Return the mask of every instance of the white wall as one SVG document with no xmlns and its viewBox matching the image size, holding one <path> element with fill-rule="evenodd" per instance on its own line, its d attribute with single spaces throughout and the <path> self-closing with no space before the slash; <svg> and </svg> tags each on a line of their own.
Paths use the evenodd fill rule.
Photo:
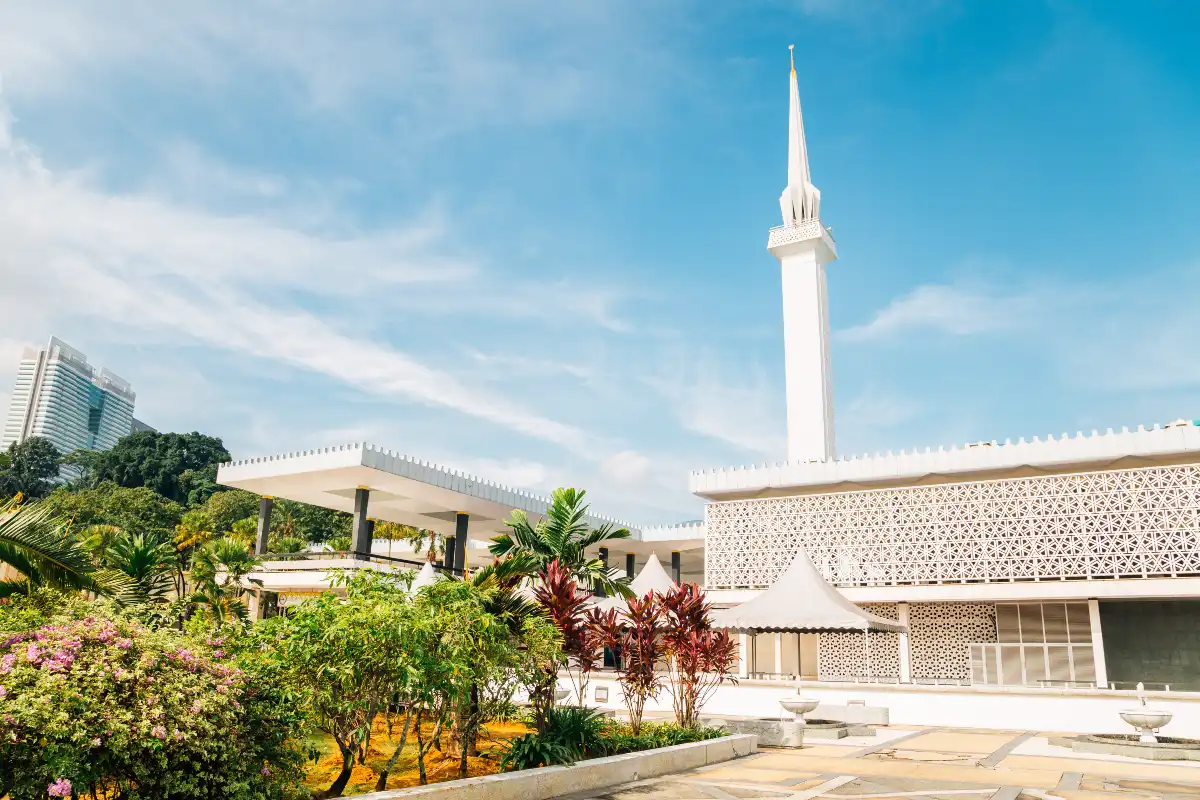
<svg viewBox="0 0 1200 800">
<path fill-rule="evenodd" d="M 1132 729 L 1119 718 L 1118 711 L 1139 705 L 1134 693 L 1121 691 L 1037 689 L 1013 687 L 876 686 L 806 682 L 800 683 L 803 695 L 836 705 L 859 700 L 870 706 L 888 707 L 892 724 L 1052 732 L 1101 733 L 1133 733 Z M 703 711 L 707 714 L 780 718 L 779 700 L 796 694 L 796 685 L 790 682 L 742 681 L 739 686 L 727 685 L 719 688 Z M 1165 735 L 1200 739 L 1200 693 L 1149 692 L 1147 705 L 1173 712 L 1174 720 L 1162 730 Z M 594 675 L 588 687 L 587 704 L 624 711 L 621 689 L 612 672 Z M 647 711 L 671 711 L 671 695 L 665 690 L 647 705 Z M 609 702 L 595 703 L 595 687 L 609 687 Z M 570 684 L 564 679 L 559 684 L 565 689 Z"/>
</svg>

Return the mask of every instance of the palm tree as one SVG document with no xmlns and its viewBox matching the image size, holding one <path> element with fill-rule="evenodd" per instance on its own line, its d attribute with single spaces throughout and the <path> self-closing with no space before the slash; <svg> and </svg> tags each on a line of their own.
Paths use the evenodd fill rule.
<svg viewBox="0 0 1200 800">
<path fill-rule="evenodd" d="M 140 602 L 166 602 L 174 585 L 173 572 L 178 559 L 178 553 L 172 541 L 144 534 L 122 534 L 111 541 L 103 556 L 103 564 L 129 576 L 134 586 L 134 593 Z"/>
<path fill-rule="evenodd" d="M 236 619 L 244 620 L 248 619 L 248 609 L 243 599 L 246 590 L 241 581 L 260 563 L 243 543 L 229 536 L 209 542 L 195 554 L 191 576 L 195 589 L 189 601 L 194 605 L 201 607 L 214 623 L 218 624 Z"/>
<path fill-rule="evenodd" d="M 0 507 L 0 562 L 20 573 L 20 577 L 0 580 L 0 596 L 29 592 L 32 588 L 47 587 L 68 590 L 82 590 L 124 598 L 132 585 L 128 577 L 114 570 L 97 568 L 84 545 L 69 534 L 63 521 L 53 516 L 49 508 L 33 502 L 21 507 L 15 499 Z"/>
<path fill-rule="evenodd" d="M 510 531 L 495 538 L 490 546 L 490 553 L 502 559 L 520 555 L 529 556 L 526 562 L 533 567 L 532 575 L 542 574 L 550 563 L 557 559 L 583 588 L 600 589 L 610 595 L 632 596 L 625 576 L 615 577 L 616 573 L 607 569 L 600 558 L 589 556 L 588 550 L 611 541 L 631 538 L 630 530 L 607 523 L 598 528 L 591 528 L 586 521 L 588 507 L 584 502 L 586 491 L 561 487 L 553 492 L 552 501 L 544 517 L 534 527 L 523 510 L 514 510 L 506 524 Z"/>
</svg>

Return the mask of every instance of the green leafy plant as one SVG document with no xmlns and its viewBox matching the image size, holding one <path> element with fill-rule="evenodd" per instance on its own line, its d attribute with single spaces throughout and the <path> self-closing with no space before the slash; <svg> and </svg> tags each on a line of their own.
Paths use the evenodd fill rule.
<svg viewBox="0 0 1200 800">
<path fill-rule="evenodd" d="M 564 744 L 542 734 L 531 733 L 510 740 L 501 757 L 500 764 L 501 771 L 514 771 L 554 765 L 568 765 L 573 763 L 572 753 Z"/>
<path fill-rule="evenodd" d="M 586 491 L 570 488 L 559 488 L 553 492 L 551 503 L 544 517 L 535 525 L 531 525 L 524 510 L 515 510 L 506 522 L 510 532 L 494 538 L 489 551 L 498 558 L 526 555 L 531 577 L 545 572 L 551 562 L 557 560 L 584 589 L 600 589 L 611 595 L 631 596 L 627 577 L 605 567 L 603 561 L 587 552 L 612 541 L 630 538 L 630 531 L 610 524 L 591 529 L 586 519 L 588 507 L 584 502 Z"/>
<path fill-rule="evenodd" d="M 7 564 L 20 573 L 23 577 L 0 581 L 0 597 L 26 593 L 39 586 L 62 589 L 86 590 L 113 596 L 125 596 L 131 587 L 128 577 L 117 571 L 97 568 L 86 548 L 67 531 L 65 525 L 53 514 L 51 509 L 38 503 L 19 506 L 15 499 L 0 508 L 0 563 Z"/>
<path fill-rule="evenodd" d="M 602 754 L 605 750 L 604 738 L 608 725 L 608 720 L 600 709 L 582 707 L 560 707 L 550 709 L 547 714 L 547 730 L 543 737 L 566 748 L 573 761 Z"/>
</svg>

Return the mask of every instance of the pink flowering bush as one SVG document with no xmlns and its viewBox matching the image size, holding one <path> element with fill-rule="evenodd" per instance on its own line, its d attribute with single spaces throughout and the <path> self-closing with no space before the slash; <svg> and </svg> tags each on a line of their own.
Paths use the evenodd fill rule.
<svg viewBox="0 0 1200 800">
<path fill-rule="evenodd" d="M 152 630 L 116 614 L 105 604 L 70 600 L 34 628 L 21 600 L 0 609 L 0 796 L 14 799 L 55 797 L 138 798 L 218 798 L 231 800 L 291 797 L 298 791 L 305 754 L 295 746 L 303 721 L 270 672 L 271 667 L 247 653 L 230 656 L 231 642 L 196 638 L 170 630 Z"/>
</svg>

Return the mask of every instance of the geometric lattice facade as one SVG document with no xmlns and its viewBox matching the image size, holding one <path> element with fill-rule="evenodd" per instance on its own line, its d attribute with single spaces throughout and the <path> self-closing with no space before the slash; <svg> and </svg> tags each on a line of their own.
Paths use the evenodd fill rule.
<svg viewBox="0 0 1200 800">
<path fill-rule="evenodd" d="M 870 674 L 877 679 L 898 679 L 900 675 L 899 633 L 873 632 L 867 638 L 862 631 L 820 633 L 818 675 L 821 680 L 836 680 L 867 675 L 866 647 L 869 640 L 870 652 Z M 896 604 L 862 604 L 862 608 L 885 619 L 898 620 L 898 613 Z"/>
<path fill-rule="evenodd" d="M 706 506 L 705 585 L 711 589 L 768 587 L 802 547 L 826 579 L 837 586 L 856 586 L 1200 575 L 1200 465 L 1191 464 L 911 487 L 715 502 Z"/>
<path fill-rule="evenodd" d="M 910 606 L 909 617 L 910 631 L 909 635 L 912 676 L 915 683 L 924 680 L 966 680 L 970 678 L 970 644 L 991 643 L 996 641 L 995 606 L 991 604 L 967 603 L 938 603 L 934 604 L 914 604 Z"/>
<path fill-rule="evenodd" d="M 971 676 L 970 645 L 995 642 L 997 638 L 996 605 L 989 603 L 916 603 L 909 605 L 909 640 L 911 676 L 914 682 L 960 681 L 967 682 Z M 836 632 L 820 634 L 819 657 L 819 677 L 824 681 L 867 676 L 865 636 L 860 632 Z M 874 679 L 893 680 L 900 678 L 899 634 L 873 632 L 870 636 L 870 674 Z M 862 608 L 887 619 L 899 619 L 896 604 L 862 604 Z"/>
</svg>

